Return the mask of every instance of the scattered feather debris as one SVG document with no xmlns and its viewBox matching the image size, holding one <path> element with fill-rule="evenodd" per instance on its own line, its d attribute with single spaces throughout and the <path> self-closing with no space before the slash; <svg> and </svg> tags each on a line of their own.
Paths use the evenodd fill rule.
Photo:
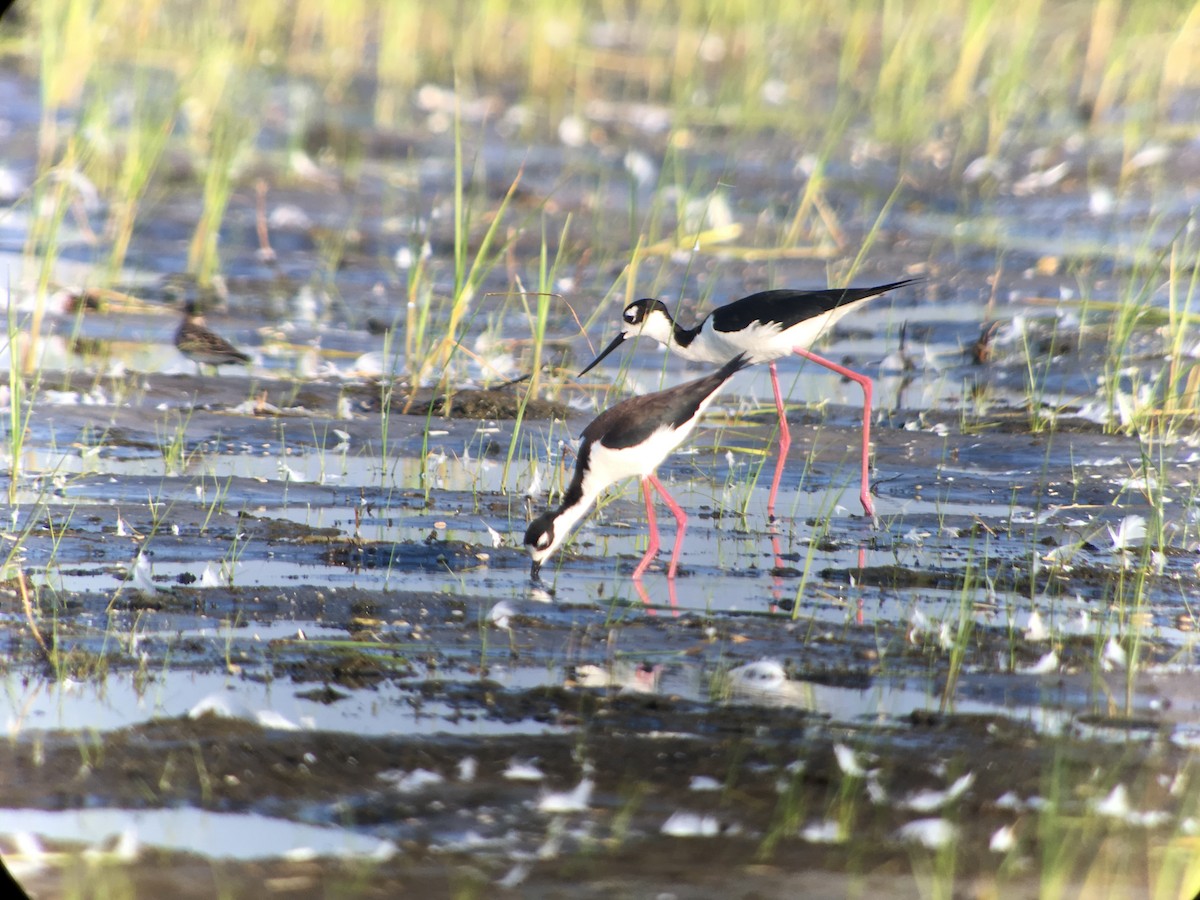
<svg viewBox="0 0 1200 900">
<path fill-rule="evenodd" d="M 714 837 L 720 833 L 720 826 L 718 821 L 714 816 L 710 815 L 684 811 L 676 811 L 662 825 L 660 831 L 665 835 L 684 838 L 691 837 Z"/>
<path fill-rule="evenodd" d="M 544 781 L 545 775 L 534 763 L 512 759 L 502 774 L 505 779 L 516 781 Z"/>
<path fill-rule="evenodd" d="M 568 792 L 547 792 L 539 799 L 537 807 L 540 812 L 557 814 L 587 811 L 595 783 L 589 778 L 584 778 L 574 789 Z"/>
<path fill-rule="evenodd" d="M 920 844 L 926 848 L 935 850 L 945 846 L 955 839 L 957 832 L 956 826 L 944 818 L 926 818 L 910 822 L 900 827 L 896 833 L 898 839 L 905 842 Z"/>
</svg>

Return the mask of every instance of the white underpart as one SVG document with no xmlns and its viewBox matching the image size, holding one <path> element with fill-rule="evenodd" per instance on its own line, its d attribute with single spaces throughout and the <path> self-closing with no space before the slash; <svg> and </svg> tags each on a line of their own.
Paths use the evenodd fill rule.
<svg viewBox="0 0 1200 900">
<path fill-rule="evenodd" d="M 659 311 L 651 312 L 641 326 L 628 328 L 625 335 L 630 338 L 641 334 L 667 346 L 673 353 L 685 359 L 700 362 L 723 363 L 739 353 L 746 352 L 753 364 L 771 361 L 791 354 L 796 347 L 809 349 L 822 334 L 869 298 L 864 298 L 802 321 L 785 330 L 774 324 L 756 322 L 741 331 L 726 333 L 713 330 L 712 318 L 705 319 L 701 331 L 687 347 L 675 342 L 673 329 L 667 316 Z"/>
<path fill-rule="evenodd" d="M 582 519 L 605 488 L 618 481 L 631 477 L 643 478 L 653 473 L 665 458 L 689 437 L 705 411 L 719 392 L 719 387 L 702 401 L 691 418 L 676 430 L 664 425 L 651 434 L 648 439 L 637 445 L 616 449 L 607 447 L 598 442 L 592 443 L 588 457 L 588 468 L 581 486 L 582 496 L 579 501 L 561 512 L 554 523 L 554 539 L 547 548 L 534 550 L 530 556 L 539 563 L 545 561 L 563 542 L 575 525 Z"/>
<path fill-rule="evenodd" d="M 693 418 L 677 431 L 664 425 L 652 433 L 646 441 L 635 446 L 613 449 L 596 442 L 591 446 L 588 461 L 588 468 L 582 485 L 584 494 L 596 496 L 607 486 L 627 477 L 644 477 L 653 473 L 661 462 L 688 437 L 694 429 L 697 419 Z"/>
</svg>

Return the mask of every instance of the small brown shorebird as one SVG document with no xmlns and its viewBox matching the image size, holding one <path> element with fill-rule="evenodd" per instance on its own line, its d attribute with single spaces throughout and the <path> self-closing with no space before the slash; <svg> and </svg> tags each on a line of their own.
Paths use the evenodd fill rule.
<svg viewBox="0 0 1200 900">
<path fill-rule="evenodd" d="M 677 533 L 667 577 L 674 581 L 687 521 L 686 515 L 665 489 L 654 473 L 661 462 L 691 434 L 709 405 L 731 377 L 750 363 L 747 354 L 741 353 L 710 375 L 651 394 L 629 398 L 604 411 L 583 430 L 573 479 L 565 492 L 561 506 L 538 517 L 529 525 L 523 540 L 532 555 L 531 579 L 537 583 L 542 565 L 564 541 L 573 527 L 584 517 L 606 487 L 619 480 L 637 475 L 641 480 L 647 510 L 650 544 L 631 577 L 638 583 L 658 551 L 660 543 L 651 489 L 658 490 L 677 521 Z"/>
<path fill-rule="evenodd" d="M 202 373 L 202 366 L 207 365 L 211 366 L 219 373 L 219 366 L 233 364 L 244 365 L 250 363 L 250 357 L 208 328 L 202 314 L 198 313 L 195 301 L 190 300 L 185 303 L 184 317 L 175 334 L 174 344 L 183 355 L 196 363 L 198 375 Z"/>
</svg>

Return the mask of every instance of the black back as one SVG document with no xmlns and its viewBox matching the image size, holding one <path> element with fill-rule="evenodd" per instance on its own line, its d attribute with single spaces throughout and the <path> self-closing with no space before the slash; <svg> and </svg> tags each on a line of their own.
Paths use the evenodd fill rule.
<svg viewBox="0 0 1200 900">
<path fill-rule="evenodd" d="M 711 315 L 714 330 L 727 333 L 740 331 L 756 323 L 778 323 L 782 330 L 847 304 L 859 301 L 911 283 L 918 279 L 907 279 L 874 287 L 815 290 L 782 289 L 765 291 L 747 296 L 715 310 Z"/>
<path fill-rule="evenodd" d="M 659 392 L 627 399 L 604 411 L 583 430 L 583 448 L 596 441 L 609 448 L 620 449 L 638 445 L 663 426 L 679 428 L 693 417 L 701 403 L 724 384 L 735 373 L 748 365 L 746 354 L 740 354 L 712 374 Z"/>
<path fill-rule="evenodd" d="M 749 365 L 747 354 L 742 353 L 732 359 L 712 374 L 659 392 L 627 399 L 604 411 L 584 429 L 572 480 L 564 494 L 560 511 L 575 504 L 583 496 L 582 485 L 589 463 L 592 445 L 597 442 L 616 450 L 639 444 L 664 425 L 679 427 L 692 418 L 703 400 L 718 389 L 734 374 Z M 539 535 L 552 528 L 554 513 L 548 513 L 529 525 L 525 538 L 525 544 L 534 544 Z"/>
</svg>

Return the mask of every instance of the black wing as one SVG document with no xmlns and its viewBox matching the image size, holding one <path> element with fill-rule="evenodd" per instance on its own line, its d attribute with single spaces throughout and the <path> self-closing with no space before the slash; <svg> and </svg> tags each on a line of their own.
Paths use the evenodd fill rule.
<svg viewBox="0 0 1200 900">
<path fill-rule="evenodd" d="M 710 375 L 662 391 L 625 400 L 606 410 L 585 428 L 582 435 L 584 445 L 599 441 L 608 448 L 619 449 L 638 445 L 663 426 L 680 427 L 694 417 L 697 409 L 705 399 L 716 391 L 735 373 L 748 365 L 746 354 L 740 354 Z"/>
<path fill-rule="evenodd" d="M 740 331 L 756 323 L 778 323 L 782 330 L 841 306 L 866 299 L 914 282 L 919 279 L 907 279 L 872 287 L 817 290 L 803 290 L 783 289 L 766 291 L 747 296 L 717 309 L 711 315 L 714 331 L 727 333 Z"/>
</svg>

